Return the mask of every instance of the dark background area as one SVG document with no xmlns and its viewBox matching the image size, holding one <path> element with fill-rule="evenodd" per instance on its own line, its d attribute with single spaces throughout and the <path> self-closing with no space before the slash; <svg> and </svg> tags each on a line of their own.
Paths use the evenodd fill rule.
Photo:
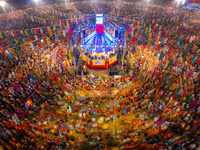
<svg viewBox="0 0 200 150">
<path fill-rule="evenodd" d="M 27 3 L 27 0 L 3 0 L 10 5 L 22 5 Z"/>
</svg>

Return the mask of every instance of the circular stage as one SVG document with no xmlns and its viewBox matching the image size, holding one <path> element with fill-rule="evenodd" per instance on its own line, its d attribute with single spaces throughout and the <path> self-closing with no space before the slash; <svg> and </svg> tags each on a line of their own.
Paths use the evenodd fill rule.
<svg viewBox="0 0 200 150">
<path fill-rule="evenodd" d="M 82 54 L 82 60 L 86 62 L 91 68 L 98 69 L 109 69 L 109 68 L 117 63 L 117 54 L 114 53 L 109 55 L 106 55 L 102 53 L 99 53 L 95 55 L 87 54 L 89 53 L 86 53 Z"/>
<path fill-rule="evenodd" d="M 117 59 L 118 43 L 118 39 L 115 38 L 106 32 L 104 30 L 103 18 L 103 14 L 96 14 L 96 31 L 90 34 L 86 37 L 82 39 L 82 48 L 83 50 L 81 56 L 83 61 L 85 61 L 91 68 L 98 69 L 109 69 L 109 68 L 117 63 Z"/>
<path fill-rule="evenodd" d="M 109 68 L 117 63 L 117 58 L 118 44 L 118 40 L 113 37 L 109 34 L 105 32 L 104 32 L 101 34 L 99 34 L 95 31 L 82 40 L 82 49 L 83 49 L 81 57 L 82 57 L 82 60 L 86 62 L 91 68 L 98 69 L 109 69 Z"/>
</svg>

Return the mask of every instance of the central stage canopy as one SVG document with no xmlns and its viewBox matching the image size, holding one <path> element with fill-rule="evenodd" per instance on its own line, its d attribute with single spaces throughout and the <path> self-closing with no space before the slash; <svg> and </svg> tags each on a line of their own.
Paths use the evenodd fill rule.
<svg viewBox="0 0 200 150">
<path fill-rule="evenodd" d="M 103 52 L 108 53 L 110 51 L 115 50 L 118 46 L 118 41 L 117 39 L 113 37 L 109 34 L 104 31 L 103 34 L 99 34 L 95 32 L 92 33 L 82 40 L 82 48 L 86 50 L 87 51 L 95 53 L 105 53 Z"/>
</svg>

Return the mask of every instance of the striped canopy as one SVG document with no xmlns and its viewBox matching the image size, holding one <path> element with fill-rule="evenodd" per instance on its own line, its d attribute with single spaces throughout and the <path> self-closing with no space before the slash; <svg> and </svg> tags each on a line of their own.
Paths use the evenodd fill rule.
<svg viewBox="0 0 200 150">
<path fill-rule="evenodd" d="M 118 39 L 117 39 L 113 37 L 109 34 L 105 32 L 102 34 L 97 34 L 96 31 L 92 33 L 83 39 L 82 40 L 82 48 L 90 52 L 101 53 L 105 52 L 106 53 L 115 49 L 118 47 Z"/>
</svg>

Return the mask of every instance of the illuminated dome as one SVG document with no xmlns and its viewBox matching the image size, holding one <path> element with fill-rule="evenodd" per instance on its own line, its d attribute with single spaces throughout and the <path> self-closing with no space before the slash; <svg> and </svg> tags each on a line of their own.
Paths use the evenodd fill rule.
<svg viewBox="0 0 200 150">
<path fill-rule="evenodd" d="M 109 34 L 104 31 L 103 34 L 98 34 L 99 33 L 94 32 L 83 39 L 82 40 L 82 45 L 83 49 L 87 50 L 86 51 L 98 53 L 104 53 L 104 52 L 106 53 L 115 49 L 118 47 L 118 41 L 117 39 L 113 37 Z"/>
</svg>

